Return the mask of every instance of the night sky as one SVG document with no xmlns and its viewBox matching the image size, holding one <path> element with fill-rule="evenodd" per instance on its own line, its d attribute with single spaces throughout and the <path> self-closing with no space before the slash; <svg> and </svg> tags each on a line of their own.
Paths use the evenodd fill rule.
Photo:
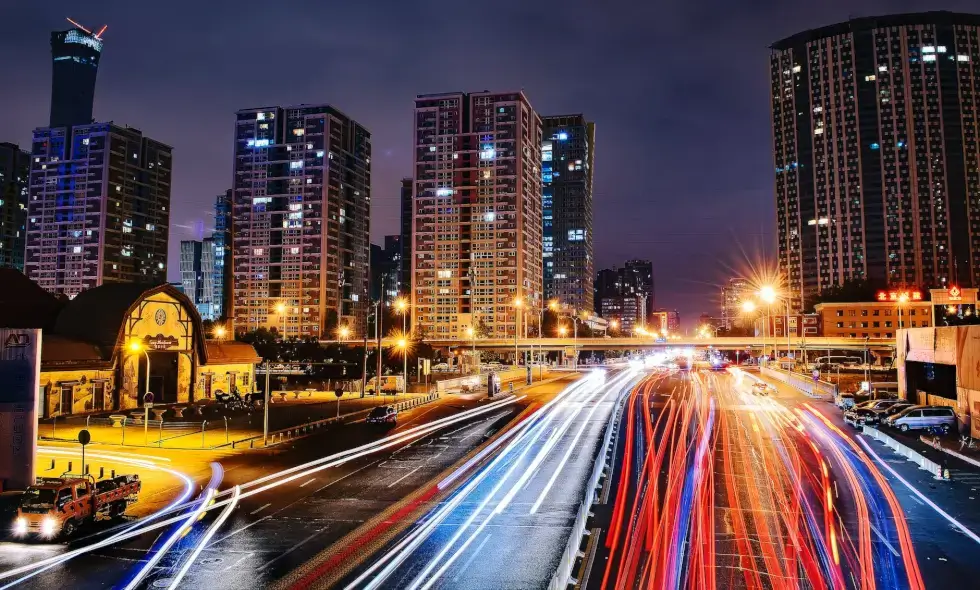
<svg viewBox="0 0 980 590">
<path fill-rule="evenodd" d="M 678 309 L 687 328 L 701 312 L 718 313 L 718 286 L 734 271 L 758 265 L 774 250 L 774 218 L 768 64 L 769 44 L 793 33 L 859 16 L 933 9 L 978 11 L 978 0 L 820 0 L 563 1 L 500 0 L 490 3 L 426 0 L 331 2 L 226 0 L 143 2 L 113 1 L 8 1 L 0 3 L 0 137 L 29 149 L 32 128 L 47 124 L 50 94 L 50 31 L 67 29 L 66 15 L 91 28 L 108 24 L 96 93 L 95 119 L 127 124 L 175 148 L 169 279 L 178 280 L 179 242 L 211 230 L 213 197 L 231 185 L 234 111 L 248 107 L 329 102 L 365 125 L 374 136 L 372 240 L 398 232 L 399 178 L 411 175 L 412 110 L 416 93 L 523 89 L 541 115 L 585 112 L 597 125 L 594 198 L 596 270 L 633 258 L 650 258 L 654 264 L 657 306 Z"/>
</svg>

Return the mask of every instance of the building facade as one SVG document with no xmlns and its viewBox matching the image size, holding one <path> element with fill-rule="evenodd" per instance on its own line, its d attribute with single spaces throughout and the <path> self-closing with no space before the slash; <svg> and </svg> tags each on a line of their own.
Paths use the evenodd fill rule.
<svg viewBox="0 0 980 590">
<path fill-rule="evenodd" d="M 543 117 L 541 165 L 542 175 L 542 207 L 543 229 L 542 238 L 544 287 L 546 300 L 556 299 L 577 309 L 590 310 L 594 308 L 594 295 L 590 285 L 594 269 L 592 212 L 593 200 L 593 172 L 595 141 L 595 125 L 580 114 Z"/>
<path fill-rule="evenodd" d="M 52 66 L 52 88 L 49 127 L 56 128 L 68 128 L 92 123 L 95 88 L 99 62 L 103 46 L 101 35 L 104 29 L 95 34 L 77 25 L 66 31 L 53 32 L 51 36 Z"/>
<path fill-rule="evenodd" d="M 620 268 L 600 270 L 597 274 L 593 290 L 598 302 L 599 312 L 606 320 L 620 320 L 626 331 L 626 325 L 641 327 L 645 327 L 650 324 L 655 304 L 654 284 L 652 262 L 643 260 L 629 260 Z M 635 307 L 635 318 L 614 315 L 617 309 L 623 309 L 624 314 L 632 313 Z M 624 303 L 627 299 L 636 301 L 631 303 Z M 604 303 L 605 298 L 612 301 L 608 304 Z"/>
<path fill-rule="evenodd" d="M 370 266 L 371 286 L 371 301 L 380 301 L 387 306 L 391 306 L 403 291 L 399 282 L 400 276 L 400 263 L 401 247 L 399 236 L 385 236 L 385 246 L 371 244 L 371 262 Z"/>
<path fill-rule="evenodd" d="M 224 193 L 217 196 L 215 206 L 214 232 L 212 234 L 214 265 L 213 263 L 212 286 L 212 320 L 225 319 L 227 311 L 230 307 L 231 277 L 231 257 L 232 235 L 231 204 L 232 190 L 230 189 Z"/>
<path fill-rule="evenodd" d="M 291 337 L 317 337 L 333 333 L 338 326 L 346 326 L 353 336 L 363 332 L 369 291 L 371 141 L 369 130 L 328 104 L 248 109 L 236 113 L 234 179 L 232 202 L 233 244 L 233 316 L 235 332 L 241 333 L 259 328 L 274 328 Z"/>
<path fill-rule="evenodd" d="M 401 181 L 399 198 L 400 206 L 400 236 L 399 277 L 399 291 L 407 298 L 411 292 L 413 234 L 412 229 L 413 223 L 412 219 L 413 213 L 413 178 L 403 178 Z"/>
<path fill-rule="evenodd" d="M 205 238 L 201 241 L 182 241 L 180 245 L 180 267 L 182 291 L 194 304 L 203 320 L 214 321 L 220 319 L 221 293 L 215 284 L 220 278 L 221 271 L 217 265 L 219 252 L 215 238 Z"/>
<path fill-rule="evenodd" d="M 747 279 L 740 277 L 732 277 L 721 287 L 721 327 L 730 330 L 735 326 L 740 323 L 743 302 L 751 298 L 751 287 Z"/>
<path fill-rule="evenodd" d="M 541 140 L 541 121 L 523 92 L 487 93 L 449 93 L 418 96 L 415 103 L 415 153 L 412 261 L 412 324 L 421 334 L 443 338 L 466 338 L 469 327 L 485 323 L 494 337 L 511 337 L 524 331 L 522 310 L 542 308 L 545 304 L 542 281 Z"/>
<path fill-rule="evenodd" d="M 923 301 L 909 302 L 900 305 L 893 302 L 875 302 L 821 303 L 815 306 L 815 312 L 819 319 L 822 336 L 829 337 L 870 338 L 893 338 L 897 330 L 903 328 L 932 326 L 933 307 L 931 303 Z"/>
<path fill-rule="evenodd" d="M 980 131 L 980 16 L 936 12 L 855 19 L 798 34 L 773 44 L 771 56 L 771 96 L 780 272 L 787 278 L 795 309 L 802 307 L 802 300 L 849 280 L 865 280 L 876 286 L 921 288 L 976 285 L 980 280 L 980 147 L 977 142 Z"/>
<path fill-rule="evenodd" d="M 614 295 L 601 298 L 600 303 L 602 307 L 600 313 L 602 318 L 608 321 L 618 321 L 620 332 L 625 335 L 631 335 L 639 326 L 644 328 L 645 324 L 641 323 L 643 301 L 635 296 Z"/>
<path fill-rule="evenodd" d="M 169 232 L 172 162 L 171 147 L 144 136 L 138 129 L 105 123 L 68 127 L 35 129 L 32 147 L 24 273 L 48 291 L 73 297 L 82 291 L 109 282 L 136 282 L 154 284 L 165 283 Z"/>
<path fill-rule="evenodd" d="M 24 267 L 24 259 L 28 196 L 28 184 L 30 173 L 30 154 L 12 143 L 0 143 L 0 267 L 8 267 L 23 271 Z"/>
</svg>

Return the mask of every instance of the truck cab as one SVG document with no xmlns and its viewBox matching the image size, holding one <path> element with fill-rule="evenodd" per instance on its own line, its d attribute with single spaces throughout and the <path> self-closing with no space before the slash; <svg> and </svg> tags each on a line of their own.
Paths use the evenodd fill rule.
<svg viewBox="0 0 980 590">
<path fill-rule="evenodd" d="M 142 484 L 137 475 L 124 475 L 96 482 L 91 476 L 66 474 L 58 478 L 37 478 L 35 485 L 28 488 L 21 500 L 14 523 L 14 534 L 19 537 L 34 536 L 46 539 L 71 536 L 83 523 L 101 518 L 113 518 L 121 516 L 130 504 L 135 503 Z"/>
</svg>

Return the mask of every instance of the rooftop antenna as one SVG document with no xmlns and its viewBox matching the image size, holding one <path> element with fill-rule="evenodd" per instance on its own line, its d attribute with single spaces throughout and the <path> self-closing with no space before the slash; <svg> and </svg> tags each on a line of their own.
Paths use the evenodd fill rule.
<svg viewBox="0 0 980 590">
<path fill-rule="evenodd" d="M 107 29 L 108 25 L 104 25 L 99 31 L 99 32 L 95 34 L 95 38 L 101 40 L 102 35 L 105 31 Z"/>
</svg>

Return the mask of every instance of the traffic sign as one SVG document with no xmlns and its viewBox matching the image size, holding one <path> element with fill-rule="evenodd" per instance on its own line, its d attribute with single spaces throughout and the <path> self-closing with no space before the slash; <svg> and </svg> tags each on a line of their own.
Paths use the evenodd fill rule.
<svg viewBox="0 0 980 590">
<path fill-rule="evenodd" d="M 147 392 L 143 397 L 144 405 L 152 406 L 154 399 L 154 394 L 151 392 Z"/>
<path fill-rule="evenodd" d="M 78 434 L 78 440 L 81 445 L 85 445 L 89 444 L 91 440 L 91 436 L 89 430 L 81 429 Z"/>
</svg>

